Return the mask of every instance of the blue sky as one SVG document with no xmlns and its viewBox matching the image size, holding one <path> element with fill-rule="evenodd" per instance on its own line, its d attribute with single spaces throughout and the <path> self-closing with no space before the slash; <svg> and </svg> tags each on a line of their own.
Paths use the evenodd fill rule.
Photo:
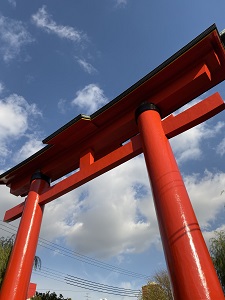
<svg viewBox="0 0 225 300">
<path fill-rule="evenodd" d="M 76 1 L 72 0 L 28 1 L 9 0 L 0 2 L 0 169 L 2 173 L 40 149 L 44 138 L 81 113 L 89 115 L 117 96 L 189 42 L 215 22 L 221 32 L 225 27 L 225 2 L 208 0 L 174 1 L 120 0 Z M 154 272 L 166 267 L 159 235 L 155 213 L 143 156 L 141 155 L 70 193 L 51 203 L 46 205 L 37 253 L 42 258 L 42 272 L 37 272 L 32 275 L 32 281 L 37 283 L 39 291 L 54 290 L 74 299 L 129 299 L 125 297 L 87 290 L 61 282 L 67 274 L 91 281 L 126 289 L 138 290 L 148 281 L 143 275 L 152 276 Z M 225 153 L 224 112 L 170 141 L 207 243 L 215 230 L 225 228 L 224 209 L 225 170 L 224 159 Z M 21 199 L 10 195 L 8 188 L 1 186 L 1 220 L 6 210 L 21 202 Z M 18 220 L 5 226 L 1 221 L 0 226 L 2 235 L 13 233 L 18 225 Z M 195 100 L 202 100 L 217 90 L 225 100 L 225 82 Z M 121 273 L 118 268 L 130 271 L 128 276 Z M 117 267 L 116 272 L 111 269 L 106 263 Z M 67 248 L 77 253 L 74 257 Z M 54 272 L 58 272 L 61 277 L 55 277 Z M 103 262 L 102 268 L 95 265 Z M 47 277 L 54 277 L 57 281 Z"/>
</svg>

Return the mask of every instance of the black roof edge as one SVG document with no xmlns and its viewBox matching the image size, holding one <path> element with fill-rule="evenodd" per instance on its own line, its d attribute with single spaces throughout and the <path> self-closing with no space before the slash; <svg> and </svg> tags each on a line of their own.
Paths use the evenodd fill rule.
<svg viewBox="0 0 225 300">
<path fill-rule="evenodd" d="M 215 24 L 212 24 L 212 25 L 199 35 L 186 45 L 174 54 L 153 70 L 138 81 L 111 101 L 109 102 L 101 108 L 89 116 L 87 115 L 81 114 L 77 116 L 60 128 L 43 140 L 43 143 L 46 143 L 54 137 L 83 118 L 85 118 L 91 120 L 95 118 L 102 113 L 118 102 L 127 95 L 131 93 L 133 91 L 139 86 L 152 77 L 180 56 L 205 37 L 210 33 L 216 29 L 219 35 L 219 33 Z"/>
<path fill-rule="evenodd" d="M 0 175 L 0 178 L 2 178 L 13 172 L 13 171 L 18 169 L 22 166 L 26 164 L 34 159 L 40 155 L 51 147 L 53 146 L 51 145 L 47 145 L 43 147 L 43 148 L 36 152 L 32 155 L 15 166 L 10 169 L 9 169 Z M 0 184 L 4 184 L 5 183 L 1 183 L 0 181 Z"/>
<path fill-rule="evenodd" d="M 220 38 L 224 48 L 225 50 L 225 29 L 224 29 L 218 34 L 220 34 Z"/>
<path fill-rule="evenodd" d="M 216 29 L 219 35 L 219 33 L 215 24 L 213 24 L 203 32 L 186 45 L 179 50 L 174 54 L 158 66 L 149 73 L 142 78 L 114 99 L 101 108 L 91 115 L 92 119 L 96 117 L 113 105 L 117 102 L 118 102 L 123 98 L 134 90 L 139 86 L 152 77 L 171 63 L 188 50 L 194 45 L 200 41 L 210 33 Z"/>
<path fill-rule="evenodd" d="M 47 144 L 49 140 L 50 140 L 54 137 L 56 136 L 63 131 L 75 123 L 82 119 L 86 119 L 90 120 L 91 118 L 91 116 L 83 114 L 80 114 L 74 118 L 70 121 L 64 125 L 47 137 L 42 141 L 45 144 Z"/>
</svg>

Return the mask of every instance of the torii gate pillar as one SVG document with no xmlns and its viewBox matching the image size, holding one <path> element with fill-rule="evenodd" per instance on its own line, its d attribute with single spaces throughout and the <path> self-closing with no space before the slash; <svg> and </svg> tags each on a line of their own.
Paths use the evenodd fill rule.
<svg viewBox="0 0 225 300">
<path fill-rule="evenodd" d="M 27 298 L 28 289 L 35 255 L 43 214 L 44 206 L 39 204 L 39 195 L 45 191 L 49 186 L 49 178 L 39 172 L 37 172 L 32 175 L 30 190 L 26 199 L 24 208 L 13 249 L 10 258 L 0 293 L 0 299 L 4 300 L 8 299 L 13 300 L 22 300 Z"/>
<path fill-rule="evenodd" d="M 174 299 L 196 300 L 201 299 L 212 300 L 224 299 L 223 292 L 210 257 L 190 201 L 170 145 L 162 127 L 161 118 L 156 106 L 150 103 L 143 103 L 136 111 L 136 117 L 141 137 L 143 150 L 150 180 L 163 246 L 173 289 Z"/>
</svg>

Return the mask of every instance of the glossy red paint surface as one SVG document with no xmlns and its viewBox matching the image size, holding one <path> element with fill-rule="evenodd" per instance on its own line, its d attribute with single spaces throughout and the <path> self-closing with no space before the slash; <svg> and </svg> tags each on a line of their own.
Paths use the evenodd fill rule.
<svg viewBox="0 0 225 300">
<path fill-rule="evenodd" d="M 168 140 L 164 132 L 160 116 L 158 112 L 151 110 L 147 110 L 138 117 L 138 125 L 141 137 L 143 149 L 153 194 L 155 206 L 164 250 L 168 268 L 173 288 L 174 296 L 175 300 L 197 300 L 200 299 L 209 300 L 225 299 L 213 265 L 203 238 L 194 212 Z"/>
<path fill-rule="evenodd" d="M 30 283 L 29 286 L 28 290 L 27 299 L 29 299 L 34 296 L 35 296 L 36 290 L 36 286 L 38 286 L 34 283 Z"/>
<path fill-rule="evenodd" d="M 38 239 L 42 219 L 43 211 L 44 207 L 39 205 L 39 193 L 45 191 L 48 186 L 46 182 L 40 179 L 32 181 L 29 193 L 26 200 L 21 220 L 14 245 L 8 266 L 2 286 L 0 293 L 0 300 L 23 300 L 27 299 L 27 297 L 30 280 Z"/>
</svg>

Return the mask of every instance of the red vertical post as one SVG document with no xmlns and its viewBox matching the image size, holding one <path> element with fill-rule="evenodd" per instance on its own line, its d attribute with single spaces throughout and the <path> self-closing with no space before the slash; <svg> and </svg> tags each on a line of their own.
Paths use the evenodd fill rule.
<svg viewBox="0 0 225 300">
<path fill-rule="evenodd" d="M 224 299 L 224 295 L 200 229 L 183 181 L 171 148 L 169 142 L 164 133 L 161 122 L 161 118 L 156 106 L 150 103 L 144 103 L 136 110 L 136 117 L 141 137 L 144 155 L 152 189 L 155 207 L 159 225 L 160 232 L 168 269 L 170 276 L 175 300 L 197 300 L 199 299 L 210 300 Z"/>
<path fill-rule="evenodd" d="M 30 190 L 28 194 L 18 230 L 14 245 L 9 262 L 2 286 L 0 293 L 0 300 L 23 300 L 27 299 L 27 294 L 34 261 L 35 254 L 40 230 L 43 212 L 44 207 L 39 205 L 39 194 L 46 190 L 49 185 L 49 179 L 44 175 L 38 172 L 32 176 Z"/>
</svg>

